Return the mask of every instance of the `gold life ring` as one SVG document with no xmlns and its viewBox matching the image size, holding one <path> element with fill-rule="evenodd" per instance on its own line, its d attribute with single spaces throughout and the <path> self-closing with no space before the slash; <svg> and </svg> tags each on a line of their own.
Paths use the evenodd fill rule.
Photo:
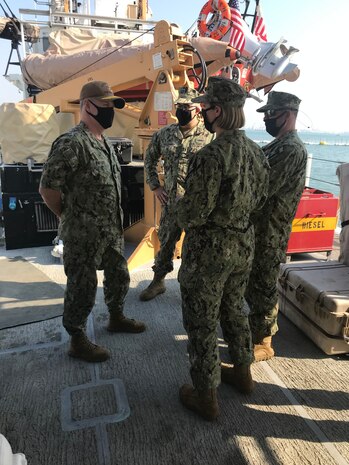
<svg viewBox="0 0 349 465">
<path fill-rule="evenodd" d="M 212 39 L 219 40 L 226 34 L 230 27 L 231 23 L 231 12 L 230 8 L 228 4 L 225 0 L 209 0 L 203 7 L 200 12 L 197 25 L 198 25 L 198 29 L 201 36 L 211 37 Z M 221 18 L 217 23 L 213 30 L 209 28 L 206 21 L 209 14 L 217 12 L 218 11 L 220 12 Z"/>
</svg>

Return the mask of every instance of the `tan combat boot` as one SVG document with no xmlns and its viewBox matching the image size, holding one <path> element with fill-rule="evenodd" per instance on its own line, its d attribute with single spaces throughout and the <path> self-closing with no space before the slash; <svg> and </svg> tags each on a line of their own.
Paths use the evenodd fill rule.
<svg viewBox="0 0 349 465">
<path fill-rule="evenodd" d="M 188 384 L 184 384 L 179 391 L 179 395 L 181 403 L 187 408 L 197 413 L 202 417 L 207 420 L 212 421 L 218 417 L 219 413 L 219 408 L 218 404 L 217 399 L 216 389 L 208 389 L 204 391 L 199 391 L 192 386 Z"/>
<path fill-rule="evenodd" d="M 93 363 L 97 362 L 101 362 L 105 361 L 110 358 L 110 353 L 108 350 L 93 343 L 87 338 L 86 334 L 82 332 L 73 336 L 72 334 L 70 348 L 67 354 L 72 357 L 81 359 L 85 361 Z"/>
<path fill-rule="evenodd" d="M 148 301 L 153 299 L 158 295 L 163 293 L 167 290 L 166 289 L 164 281 L 165 275 L 162 274 L 162 275 L 155 273 L 152 281 L 146 289 L 141 292 L 140 297 L 139 297 L 141 301 Z"/>
<path fill-rule="evenodd" d="M 255 384 L 252 378 L 250 367 L 250 365 L 236 365 L 233 367 L 227 365 L 221 362 L 221 382 L 229 384 L 236 388 L 240 392 L 245 394 L 249 394 L 255 389 Z"/>
<path fill-rule="evenodd" d="M 255 344 L 254 347 L 254 352 L 255 362 L 263 361 L 271 359 L 274 355 L 274 351 L 271 345 L 272 338 L 270 335 L 269 337 L 265 337 L 261 342 L 260 344 Z"/>
<path fill-rule="evenodd" d="M 143 322 L 132 319 L 127 318 L 122 314 L 110 314 L 109 325 L 108 323 L 107 330 L 113 332 L 136 333 L 140 333 L 145 331 L 146 327 Z"/>
</svg>

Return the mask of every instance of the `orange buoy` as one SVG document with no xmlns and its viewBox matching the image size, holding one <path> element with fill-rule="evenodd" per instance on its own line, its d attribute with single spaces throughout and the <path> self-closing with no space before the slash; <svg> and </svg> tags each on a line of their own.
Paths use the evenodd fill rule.
<svg viewBox="0 0 349 465">
<path fill-rule="evenodd" d="M 200 36 L 204 36 L 212 38 L 216 40 L 221 40 L 224 35 L 226 34 L 230 27 L 231 23 L 231 12 L 230 8 L 228 4 L 225 0 L 209 0 L 203 7 L 200 12 L 198 22 L 198 28 Z M 220 14 L 221 18 L 219 18 L 217 22 L 212 25 L 212 23 L 208 26 L 207 21 L 206 23 L 207 18 L 210 13 L 215 13 L 218 11 Z"/>
</svg>

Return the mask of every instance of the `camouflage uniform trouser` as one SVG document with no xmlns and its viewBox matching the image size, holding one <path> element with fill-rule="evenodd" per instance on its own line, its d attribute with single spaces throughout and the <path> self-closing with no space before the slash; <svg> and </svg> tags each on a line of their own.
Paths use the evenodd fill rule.
<svg viewBox="0 0 349 465">
<path fill-rule="evenodd" d="M 182 230 L 177 226 L 175 216 L 171 207 L 165 206 L 162 210 L 158 232 L 158 236 L 160 243 L 160 249 L 155 259 L 154 265 L 152 268 L 155 274 L 165 275 L 173 270 L 173 258 L 175 247 L 181 236 Z"/>
<path fill-rule="evenodd" d="M 102 254 L 100 263 L 96 264 L 96 255 L 88 253 L 90 249 L 76 250 L 76 245 L 65 241 L 64 246 L 64 269 L 67 276 L 67 283 L 64 302 L 63 324 L 65 328 L 70 335 L 85 331 L 86 327 L 87 319 L 94 306 L 97 288 L 97 269 L 104 269 L 104 275 L 103 285 L 104 293 L 104 299 L 110 313 L 122 314 L 125 298 L 129 288 L 130 277 L 128 271 L 127 262 L 119 250 L 110 246 L 105 248 Z"/>
<path fill-rule="evenodd" d="M 224 338 L 228 345 L 230 355 L 234 364 L 251 364 L 253 360 L 252 341 L 248 318 L 248 312 L 244 306 L 244 295 L 252 262 L 254 243 L 253 228 L 244 233 L 229 238 L 229 233 L 219 238 L 214 234 L 203 231 L 200 235 L 191 232 L 187 233 L 184 242 L 179 280 L 181 285 L 183 323 L 188 335 L 188 350 L 191 367 L 190 373 L 194 386 L 199 389 L 208 389 L 217 387 L 220 382 L 220 362 L 217 338 L 217 328 L 220 321 Z"/>
<path fill-rule="evenodd" d="M 281 263 L 285 261 L 286 255 L 283 249 L 273 248 L 256 241 L 256 250 L 249 281 L 246 291 L 245 297 L 250 309 L 250 314 L 249 318 L 253 341 L 256 345 L 261 342 L 263 338 L 275 335 L 278 330 L 277 320 L 278 310 L 278 302 L 277 281 Z"/>
</svg>

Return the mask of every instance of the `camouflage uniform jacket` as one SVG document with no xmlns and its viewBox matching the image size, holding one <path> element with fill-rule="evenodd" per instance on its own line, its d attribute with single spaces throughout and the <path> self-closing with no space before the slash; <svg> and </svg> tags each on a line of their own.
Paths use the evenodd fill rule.
<svg viewBox="0 0 349 465">
<path fill-rule="evenodd" d="M 305 177 L 307 158 L 307 152 L 305 147 L 295 130 L 287 133 L 280 138 L 277 138 L 263 148 L 263 150 L 268 160 L 270 167 L 270 177 L 268 199 L 263 208 L 254 218 L 258 240 L 276 248 L 285 249 L 292 226 L 292 221 L 296 212 L 297 207 L 305 185 Z"/>
<path fill-rule="evenodd" d="M 120 203 L 121 195 L 121 169 L 113 148 L 105 137 L 101 142 L 94 137 L 85 124 L 82 122 L 75 127 L 55 140 L 53 144 L 43 171 L 41 182 L 42 187 L 61 191 L 63 200 L 61 220 L 63 241 L 75 241 L 83 240 L 85 244 L 105 244 L 113 242 L 122 235 L 122 212 Z"/>
<path fill-rule="evenodd" d="M 227 130 L 194 156 L 189 164 L 185 196 L 178 202 L 177 211 L 177 220 L 179 225 L 186 230 L 203 226 L 207 229 L 243 232 L 250 227 L 250 214 L 262 206 L 267 196 L 269 166 L 266 159 L 260 147 L 246 136 L 243 130 Z"/>
<path fill-rule="evenodd" d="M 146 180 L 152 191 L 158 188 L 160 184 L 157 168 L 158 161 L 162 157 L 164 164 L 164 187 L 169 197 L 169 204 L 173 203 L 177 195 L 183 195 L 188 163 L 193 154 L 195 153 L 207 144 L 213 139 L 213 135 L 206 130 L 203 123 L 200 120 L 197 126 L 183 134 L 180 129 L 178 124 L 172 124 L 161 129 L 154 134 L 146 153 L 145 162 Z"/>
</svg>

